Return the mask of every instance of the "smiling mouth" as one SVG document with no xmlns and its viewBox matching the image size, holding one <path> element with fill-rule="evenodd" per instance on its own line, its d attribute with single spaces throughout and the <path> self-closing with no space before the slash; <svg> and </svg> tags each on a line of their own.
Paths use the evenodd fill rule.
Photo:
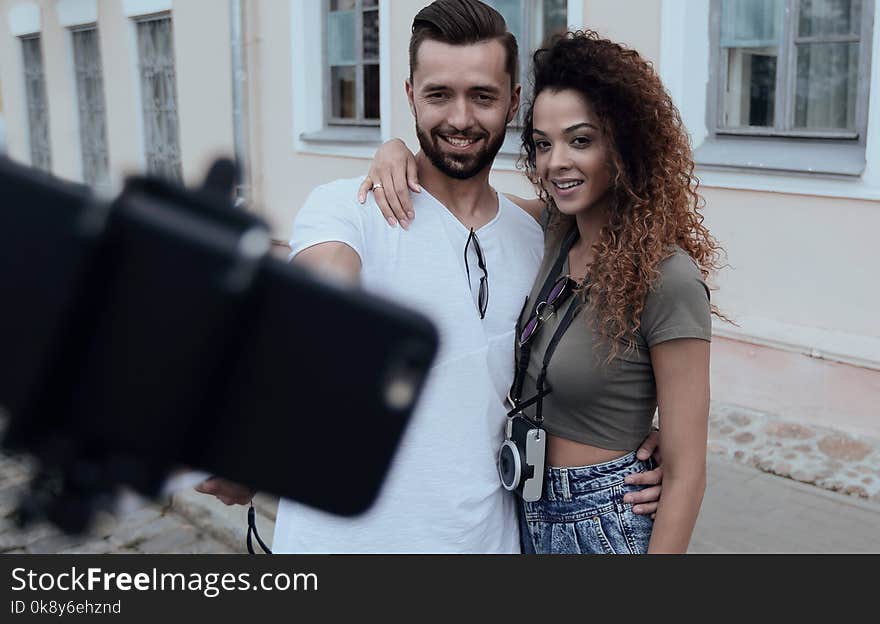
<svg viewBox="0 0 880 624">
<path fill-rule="evenodd" d="M 467 148 L 476 143 L 481 139 L 475 138 L 466 138 L 449 136 L 445 136 L 441 135 L 440 138 L 446 143 L 456 148 L 461 149 Z"/>
<path fill-rule="evenodd" d="M 584 181 L 570 181 L 560 182 L 554 181 L 552 182 L 555 187 L 560 190 L 569 190 L 584 184 Z"/>
</svg>

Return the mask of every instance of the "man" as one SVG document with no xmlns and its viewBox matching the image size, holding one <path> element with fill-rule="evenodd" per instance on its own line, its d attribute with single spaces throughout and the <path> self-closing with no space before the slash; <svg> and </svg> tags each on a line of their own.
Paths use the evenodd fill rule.
<svg viewBox="0 0 880 624">
<path fill-rule="evenodd" d="M 412 199 L 419 217 L 407 230 L 389 228 L 372 199 L 366 210 L 355 200 L 360 180 L 341 180 L 316 189 L 298 214 L 290 243 L 295 262 L 337 275 L 424 312 L 437 324 L 441 338 L 440 352 L 420 404 L 406 432 L 377 503 L 366 515 L 352 519 L 334 517 L 284 499 L 279 505 L 273 547 L 274 552 L 359 552 L 520 553 L 516 499 L 501 488 L 494 461 L 502 440 L 505 411 L 503 403 L 513 375 L 512 345 L 515 322 L 539 267 L 543 252 L 543 233 L 535 217 L 498 193 L 489 185 L 490 168 L 504 140 L 506 126 L 515 118 L 520 102 L 517 65 L 518 47 L 500 14 L 477 0 L 438 0 L 415 16 L 410 49 L 411 74 L 405 88 L 422 150 L 416 160 L 423 191 Z M 228 502 L 247 502 L 250 492 L 219 480 L 199 488 Z M 344 457 L 330 457 L 327 462 L 346 462 Z M 345 496 L 345 483 L 339 483 L 339 496 Z M 331 403 L 325 417 L 334 418 Z"/>
</svg>

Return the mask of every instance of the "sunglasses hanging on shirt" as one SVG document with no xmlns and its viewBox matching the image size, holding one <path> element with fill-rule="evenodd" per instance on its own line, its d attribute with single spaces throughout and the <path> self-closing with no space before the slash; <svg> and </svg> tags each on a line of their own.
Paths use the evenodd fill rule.
<svg viewBox="0 0 880 624">
<path fill-rule="evenodd" d="M 471 283 L 468 253 L 469 248 L 472 241 L 476 253 L 479 267 L 483 274 L 480 280 L 478 295 L 478 310 L 481 320 L 485 318 L 488 305 L 488 273 L 484 256 L 474 229 L 471 227 L 464 251 L 464 258 L 469 287 Z"/>
</svg>

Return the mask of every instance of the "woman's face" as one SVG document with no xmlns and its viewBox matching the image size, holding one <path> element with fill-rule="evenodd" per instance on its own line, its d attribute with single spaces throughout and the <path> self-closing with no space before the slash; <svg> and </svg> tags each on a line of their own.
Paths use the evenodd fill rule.
<svg viewBox="0 0 880 624">
<path fill-rule="evenodd" d="M 611 185 L 610 150 L 607 139 L 590 102 L 577 91 L 568 89 L 559 91 L 545 90 L 536 99 L 533 110 L 533 139 L 536 156 L 536 169 L 544 187 L 554 199 L 557 207 L 563 214 L 576 215 L 595 208 L 600 201 L 604 199 Z"/>
</svg>

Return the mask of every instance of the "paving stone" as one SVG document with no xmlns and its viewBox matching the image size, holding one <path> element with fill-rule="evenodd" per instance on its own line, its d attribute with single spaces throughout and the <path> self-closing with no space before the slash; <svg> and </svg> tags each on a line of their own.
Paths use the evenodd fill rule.
<svg viewBox="0 0 880 624">
<path fill-rule="evenodd" d="M 765 428 L 765 432 L 770 435 L 785 438 L 806 439 L 813 438 L 816 434 L 809 428 L 799 424 L 778 422 L 769 424 Z"/>
<path fill-rule="evenodd" d="M 739 427 L 743 427 L 748 426 L 752 422 L 749 416 L 741 412 L 733 412 L 728 415 L 728 420 L 734 424 Z"/>
<path fill-rule="evenodd" d="M 174 516 L 166 516 L 161 514 L 149 520 L 138 522 L 127 522 L 123 520 L 110 536 L 110 540 L 120 547 L 136 548 L 140 544 L 162 534 L 173 532 L 180 527 L 180 520 Z"/>
<path fill-rule="evenodd" d="M 106 538 L 92 539 L 77 545 L 58 550 L 58 554 L 107 554 L 119 548 L 110 540 Z"/>
<path fill-rule="evenodd" d="M 57 529 L 48 525 L 41 524 L 23 531 L 20 530 L 12 524 L 8 522 L 0 525 L 0 553 L 9 551 L 20 548 L 26 548 L 31 544 L 50 536 L 57 534 Z"/>
<path fill-rule="evenodd" d="M 194 543 L 203 537 L 202 535 L 190 526 L 184 526 L 172 531 L 166 531 L 151 537 L 135 544 L 131 547 L 138 552 L 150 554 L 165 554 L 184 553 L 188 551 L 188 548 L 192 548 Z"/>
<path fill-rule="evenodd" d="M 81 546 L 89 540 L 88 536 L 72 536 L 56 533 L 54 533 L 27 545 L 27 551 L 32 554 L 53 554 L 63 550 L 76 547 Z"/>
<path fill-rule="evenodd" d="M 858 461 L 866 457 L 871 452 L 872 448 L 863 442 L 839 435 L 832 435 L 824 438 L 818 442 L 818 447 L 820 451 L 833 458 L 848 461 Z"/>
</svg>

